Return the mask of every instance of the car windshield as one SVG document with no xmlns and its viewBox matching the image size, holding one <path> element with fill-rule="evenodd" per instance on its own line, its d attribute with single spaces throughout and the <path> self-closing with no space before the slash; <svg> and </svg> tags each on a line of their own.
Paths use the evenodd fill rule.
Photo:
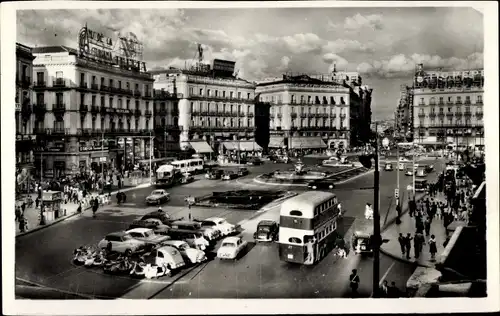
<svg viewBox="0 0 500 316">
<path fill-rule="evenodd" d="M 211 227 L 215 225 L 215 223 L 210 221 L 203 221 L 202 224 L 202 226 L 207 227 Z"/>
<path fill-rule="evenodd" d="M 189 247 L 187 243 L 181 243 L 178 247 L 179 250 L 184 250 L 189 249 Z"/>
<path fill-rule="evenodd" d="M 222 245 L 222 247 L 233 248 L 237 246 L 233 243 L 231 242 L 224 242 Z"/>
<path fill-rule="evenodd" d="M 163 194 L 163 191 L 159 190 L 156 190 L 152 192 L 152 195 L 159 195 Z"/>
<path fill-rule="evenodd" d="M 266 233 L 270 231 L 270 227 L 268 226 L 259 226 L 258 231 L 261 232 L 266 232 Z"/>
</svg>

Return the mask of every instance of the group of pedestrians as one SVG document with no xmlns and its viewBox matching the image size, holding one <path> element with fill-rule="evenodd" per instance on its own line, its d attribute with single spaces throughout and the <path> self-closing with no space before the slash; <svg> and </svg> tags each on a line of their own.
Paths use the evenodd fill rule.
<svg viewBox="0 0 500 316">
<path fill-rule="evenodd" d="M 403 296 L 403 293 L 397 288 L 396 284 L 393 280 L 389 286 L 389 281 L 384 280 L 381 286 L 380 285 L 378 296 L 382 298 L 399 298 Z M 349 285 L 351 289 L 351 293 L 353 298 L 359 297 L 358 288 L 359 290 L 360 278 L 357 269 L 353 269 L 351 274 L 349 277 Z"/>
</svg>

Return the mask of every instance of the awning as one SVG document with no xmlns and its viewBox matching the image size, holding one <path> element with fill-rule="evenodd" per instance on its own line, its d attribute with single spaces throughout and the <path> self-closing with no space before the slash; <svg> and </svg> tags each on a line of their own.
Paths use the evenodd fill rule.
<svg viewBox="0 0 500 316">
<path fill-rule="evenodd" d="M 197 141 L 195 142 L 191 142 L 189 143 L 192 148 L 194 149 L 196 153 L 212 153 L 213 151 L 209 144 L 207 142 L 203 141 Z"/>
<path fill-rule="evenodd" d="M 262 147 L 257 144 L 256 142 L 252 141 L 227 141 L 222 143 L 222 145 L 227 149 L 225 150 L 236 151 L 238 150 L 238 144 L 239 146 L 239 150 L 242 151 L 261 151 Z"/>
<path fill-rule="evenodd" d="M 275 136 L 271 136 L 270 139 L 269 143 L 268 148 L 282 148 L 284 145 L 284 137 Z"/>
<path fill-rule="evenodd" d="M 293 137 L 291 143 L 292 143 L 291 148 L 296 149 L 303 149 L 322 148 L 327 148 L 327 146 L 324 142 L 321 137 Z"/>
</svg>

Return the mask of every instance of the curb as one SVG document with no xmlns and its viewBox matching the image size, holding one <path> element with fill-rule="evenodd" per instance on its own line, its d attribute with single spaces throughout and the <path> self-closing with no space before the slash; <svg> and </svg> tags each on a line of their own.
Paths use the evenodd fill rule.
<svg viewBox="0 0 500 316">
<path fill-rule="evenodd" d="M 49 227 L 66 220 L 75 216 L 79 214 L 80 213 L 75 212 L 75 213 L 59 218 L 56 220 L 52 222 L 45 225 L 40 226 L 40 225 L 35 228 L 32 229 L 22 233 L 16 234 L 15 238 L 16 238 L 27 235 L 32 233 Z M 152 186 L 150 185 L 152 184 L 149 183 L 145 184 L 141 184 L 135 187 L 129 188 L 122 190 L 111 192 L 111 195 L 116 195 L 117 192 L 127 192 L 136 189 L 146 188 Z M 89 209 L 91 208 L 87 208 L 83 210 L 82 209 L 82 213 Z"/>
</svg>

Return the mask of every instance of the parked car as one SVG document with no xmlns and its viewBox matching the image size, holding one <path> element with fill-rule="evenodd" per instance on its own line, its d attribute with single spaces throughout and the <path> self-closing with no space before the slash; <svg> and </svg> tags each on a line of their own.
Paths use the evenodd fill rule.
<svg viewBox="0 0 500 316">
<path fill-rule="evenodd" d="M 205 178 L 208 179 L 212 180 L 221 179 L 224 172 L 220 169 L 213 169 L 211 170 L 210 170 L 205 174 Z"/>
<path fill-rule="evenodd" d="M 198 249 L 192 248 L 189 246 L 187 242 L 180 240 L 169 240 L 164 242 L 165 245 L 171 246 L 178 250 L 182 256 L 185 262 L 189 262 L 193 264 L 199 263 L 205 261 L 207 258 L 205 252 Z"/>
<path fill-rule="evenodd" d="M 392 163 L 386 163 L 384 169 L 386 171 L 393 171 L 393 167 Z"/>
<path fill-rule="evenodd" d="M 170 229 L 168 235 L 174 240 L 183 240 L 187 242 L 189 246 L 197 249 L 204 250 L 210 245 L 207 239 L 204 237 L 202 232 L 194 232 L 190 230 L 178 229 Z"/>
<path fill-rule="evenodd" d="M 150 195 L 146 198 L 146 202 L 148 205 L 153 204 L 159 205 L 166 202 L 170 200 L 170 194 L 165 191 L 166 190 L 161 189 L 157 189 L 157 190 L 152 191 Z"/>
<path fill-rule="evenodd" d="M 237 172 L 237 175 L 241 177 L 241 176 L 245 176 L 249 174 L 249 170 L 246 168 L 241 167 L 243 168 L 239 168 Z"/>
<path fill-rule="evenodd" d="M 400 157 L 399 160 L 399 162 L 410 162 L 412 161 L 407 158 L 405 157 Z"/>
<path fill-rule="evenodd" d="M 335 188 L 335 184 L 333 180 L 331 179 L 318 179 L 320 180 L 315 180 L 310 182 L 307 184 L 308 188 L 315 190 L 318 189 L 331 189 Z"/>
<path fill-rule="evenodd" d="M 270 160 L 274 162 L 272 163 L 288 163 L 290 162 L 290 158 L 287 156 L 277 155 L 273 155 L 275 156 L 270 156 Z"/>
<path fill-rule="evenodd" d="M 339 159 L 337 157 L 333 156 L 327 159 L 322 161 L 322 164 L 325 165 L 334 165 L 339 164 Z"/>
<path fill-rule="evenodd" d="M 425 168 L 420 167 L 416 169 L 416 176 L 419 177 L 425 177 L 427 176 L 427 172 Z"/>
<path fill-rule="evenodd" d="M 165 266 L 171 270 L 178 269 L 186 265 L 180 252 L 172 246 L 162 246 L 154 251 L 152 255 L 154 258 L 154 263 L 158 266 Z"/>
<path fill-rule="evenodd" d="M 252 158 L 246 163 L 249 165 L 253 165 L 255 166 L 264 164 L 263 163 L 263 162 L 260 158 L 254 157 L 256 158 Z"/>
<path fill-rule="evenodd" d="M 108 251 L 112 251 L 122 253 L 129 255 L 136 252 L 144 250 L 147 246 L 145 242 L 134 238 L 129 234 L 123 231 L 121 232 L 114 232 L 107 235 L 98 243 L 98 248 L 103 249 L 107 249 Z"/>
<path fill-rule="evenodd" d="M 268 220 L 263 220 L 258 223 L 256 231 L 253 235 L 255 242 L 264 241 L 268 242 L 271 241 L 278 241 L 279 226 L 277 222 L 276 221 Z"/>
<path fill-rule="evenodd" d="M 131 236 L 136 239 L 144 242 L 148 245 L 153 245 L 153 246 L 162 244 L 164 242 L 170 239 L 170 237 L 168 236 L 162 235 L 158 235 L 152 230 L 154 229 L 146 228 L 135 228 L 127 231 L 125 232 L 127 233 Z"/>
<path fill-rule="evenodd" d="M 157 234 L 162 235 L 166 235 L 168 232 L 169 226 L 164 224 L 158 219 L 152 218 L 148 218 L 150 219 L 142 220 L 137 220 L 133 222 L 129 225 L 128 229 L 141 228 L 147 228 L 151 229 Z"/>
<path fill-rule="evenodd" d="M 403 171 L 407 168 L 406 167 L 405 163 L 401 162 L 398 162 L 398 169 L 399 171 Z"/>
<path fill-rule="evenodd" d="M 177 219 L 172 219 L 169 214 L 164 211 L 154 211 L 144 215 L 141 219 L 142 220 L 157 219 L 161 221 L 164 225 L 170 225 L 174 221 L 179 220 Z"/>
<path fill-rule="evenodd" d="M 189 230 L 195 232 L 201 232 L 205 238 L 206 237 L 209 241 L 215 240 L 220 237 L 220 231 L 211 227 L 203 227 L 200 222 L 192 221 L 185 221 L 179 220 L 181 221 L 175 221 L 171 223 L 171 227 L 174 229 L 180 229 Z"/>
<path fill-rule="evenodd" d="M 409 168 L 406 168 L 405 173 L 406 176 L 413 176 L 415 172 L 415 169 L 411 167 L 407 167 Z"/>
<path fill-rule="evenodd" d="M 209 227 L 214 229 L 219 230 L 222 236 L 226 236 L 236 232 L 236 226 L 228 222 L 227 221 L 226 219 L 222 218 L 215 217 L 211 217 L 200 221 L 202 227 Z"/>
<path fill-rule="evenodd" d="M 423 179 L 415 179 L 415 191 L 418 192 L 425 192 L 428 188 L 428 184 L 427 180 Z"/>
<path fill-rule="evenodd" d="M 189 173 L 185 173 L 183 174 L 182 175 L 181 180 L 180 180 L 182 184 L 186 184 L 194 181 L 194 177 Z"/>
<path fill-rule="evenodd" d="M 236 259 L 241 252 L 247 247 L 247 242 L 242 239 L 242 237 L 228 237 L 223 240 L 221 245 L 217 252 L 217 257 L 220 259 Z"/>
<path fill-rule="evenodd" d="M 229 180 L 236 179 L 238 176 L 238 174 L 233 171 L 225 171 L 223 175 L 222 180 Z"/>
</svg>

